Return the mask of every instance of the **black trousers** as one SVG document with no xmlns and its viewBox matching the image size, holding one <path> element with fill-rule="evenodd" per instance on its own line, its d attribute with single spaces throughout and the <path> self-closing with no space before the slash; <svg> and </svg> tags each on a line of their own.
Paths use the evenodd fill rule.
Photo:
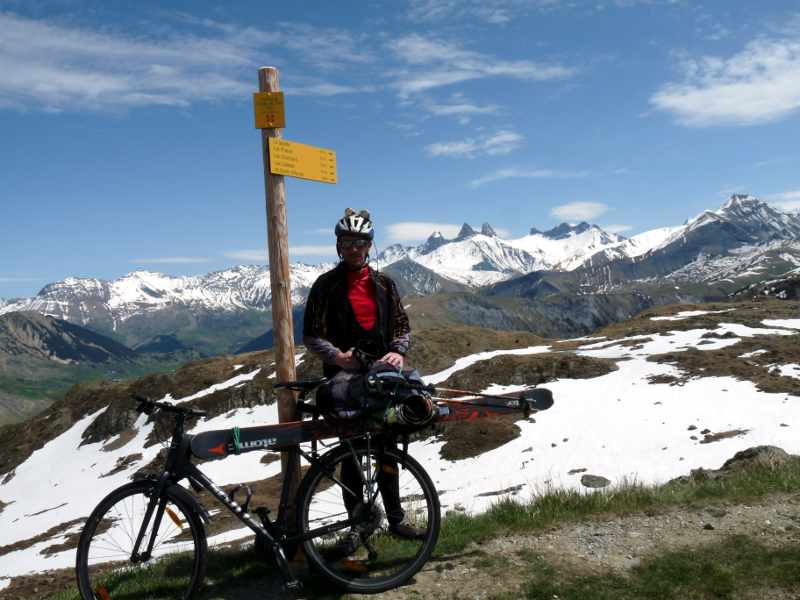
<svg viewBox="0 0 800 600">
<path fill-rule="evenodd" d="M 397 462 L 382 456 L 380 462 L 380 470 L 376 476 L 378 487 L 382 497 L 387 518 L 391 526 L 400 523 L 404 517 L 404 512 L 401 505 L 399 485 L 399 471 Z M 361 470 L 361 465 L 354 460 L 346 460 L 342 462 L 341 473 L 342 483 L 355 493 L 354 495 L 343 489 L 343 500 L 350 516 L 363 497 L 364 489 Z M 371 447 L 379 451 L 383 448 L 397 450 L 397 440 L 387 436 L 374 436 L 371 441 Z M 360 439 L 352 443 L 354 449 L 366 449 L 366 440 Z"/>
</svg>

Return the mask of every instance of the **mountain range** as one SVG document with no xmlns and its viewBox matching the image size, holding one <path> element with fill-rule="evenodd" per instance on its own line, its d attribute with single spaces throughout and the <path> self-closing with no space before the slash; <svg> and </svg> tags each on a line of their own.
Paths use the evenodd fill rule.
<svg viewBox="0 0 800 600">
<path fill-rule="evenodd" d="M 487 222 L 478 231 L 465 223 L 456 237 L 448 240 L 438 231 L 418 246 L 391 245 L 379 253 L 375 264 L 394 278 L 419 323 L 462 323 L 502 329 L 527 329 L 542 335 L 579 335 L 610 322 L 627 318 L 649 306 L 677 302 L 699 302 L 724 298 L 763 280 L 789 275 L 800 267 L 800 215 L 783 212 L 752 196 L 735 195 L 717 209 L 705 211 L 680 226 L 659 228 L 626 238 L 588 223 L 563 224 L 543 232 L 532 227 L 525 237 L 507 240 L 500 238 Z M 112 281 L 72 277 L 45 286 L 35 297 L 0 301 L 0 315 L 20 311 L 33 311 L 85 327 L 132 348 L 189 348 L 208 355 L 267 347 L 271 342 L 271 290 L 267 266 L 239 266 L 201 276 L 177 277 L 141 270 Z M 291 265 L 292 299 L 295 306 L 295 329 L 299 331 L 303 303 L 315 278 L 334 265 L 296 263 Z"/>
</svg>

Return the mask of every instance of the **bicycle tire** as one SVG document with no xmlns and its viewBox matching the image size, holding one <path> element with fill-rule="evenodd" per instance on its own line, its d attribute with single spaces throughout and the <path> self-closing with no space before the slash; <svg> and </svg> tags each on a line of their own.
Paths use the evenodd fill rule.
<svg viewBox="0 0 800 600">
<path fill-rule="evenodd" d="M 359 593 L 379 593 L 402 585 L 421 569 L 432 553 L 438 537 L 441 524 L 440 505 L 433 482 L 422 466 L 410 456 L 403 456 L 395 449 L 376 450 L 372 448 L 369 456 L 376 466 L 388 462 L 398 464 L 401 500 L 406 520 L 411 520 L 420 530 L 424 530 L 424 538 L 417 540 L 402 539 L 391 533 L 382 503 L 382 494 L 374 495 L 374 505 L 362 501 L 362 514 L 371 514 L 369 528 L 375 528 L 366 534 L 367 543 L 377 552 L 373 557 L 367 546 L 360 547 L 353 553 L 342 555 L 341 538 L 349 533 L 351 529 L 342 530 L 305 540 L 303 546 L 309 564 L 327 579 L 347 591 Z M 363 473 L 366 469 L 366 448 L 352 448 L 342 445 L 333 449 L 308 471 L 300 485 L 297 508 L 298 530 L 304 535 L 329 523 L 348 519 L 348 513 L 343 500 L 342 486 L 333 479 L 340 479 L 341 467 L 344 461 L 357 461 Z M 377 468 L 372 468 L 372 473 L 377 473 Z"/>
<path fill-rule="evenodd" d="M 80 537 L 76 559 L 76 575 L 82 600 L 106 600 L 120 596 L 151 597 L 187 600 L 196 592 L 203 580 L 207 557 L 207 547 L 205 530 L 198 514 L 180 498 L 167 489 L 165 494 L 167 502 L 156 537 L 152 558 L 139 562 L 131 562 L 132 550 L 151 496 L 158 494 L 159 484 L 154 481 L 138 481 L 124 485 L 108 494 L 97 506 L 87 520 Z M 150 519 L 141 547 L 146 548 L 155 518 L 155 511 Z"/>
</svg>

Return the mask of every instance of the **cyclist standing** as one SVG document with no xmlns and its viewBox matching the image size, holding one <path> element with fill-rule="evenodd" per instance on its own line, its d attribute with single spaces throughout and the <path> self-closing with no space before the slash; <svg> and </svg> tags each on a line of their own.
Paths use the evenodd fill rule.
<svg viewBox="0 0 800 600">
<path fill-rule="evenodd" d="M 388 276 L 371 268 L 367 261 L 374 237 L 374 229 L 368 210 L 356 212 L 348 207 L 335 227 L 336 247 L 340 262 L 335 268 L 321 275 L 312 286 L 305 309 L 302 341 L 308 350 L 322 359 L 324 376 L 331 377 L 341 371 L 363 371 L 367 359 L 388 364 L 397 369 L 402 369 L 410 341 L 409 321 L 395 284 Z M 424 532 L 407 523 L 400 501 L 398 468 L 396 464 L 386 463 L 378 481 L 385 508 L 390 531 L 397 536 L 415 539 L 424 537 Z M 361 488 L 361 474 L 357 472 L 355 465 L 348 462 L 342 469 L 343 483 L 353 490 Z M 351 515 L 358 502 L 352 496 L 344 493 L 344 501 Z M 383 444 L 395 446 L 395 440 L 383 438 Z M 360 542 L 356 539 L 352 539 L 353 550 Z"/>
</svg>

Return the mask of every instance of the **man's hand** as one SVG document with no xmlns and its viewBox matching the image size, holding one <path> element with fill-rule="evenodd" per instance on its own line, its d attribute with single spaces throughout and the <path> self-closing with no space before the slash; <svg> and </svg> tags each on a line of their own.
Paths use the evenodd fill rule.
<svg viewBox="0 0 800 600">
<path fill-rule="evenodd" d="M 346 352 L 339 352 L 335 359 L 335 364 L 345 370 L 357 370 L 361 368 L 361 362 L 354 356 L 353 351 L 355 349 L 351 349 Z"/>
<path fill-rule="evenodd" d="M 404 358 L 401 354 L 394 352 L 389 352 L 381 358 L 378 362 L 383 362 L 389 364 L 398 369 L 402 369 L 404 362 Z"/>
</svg>

